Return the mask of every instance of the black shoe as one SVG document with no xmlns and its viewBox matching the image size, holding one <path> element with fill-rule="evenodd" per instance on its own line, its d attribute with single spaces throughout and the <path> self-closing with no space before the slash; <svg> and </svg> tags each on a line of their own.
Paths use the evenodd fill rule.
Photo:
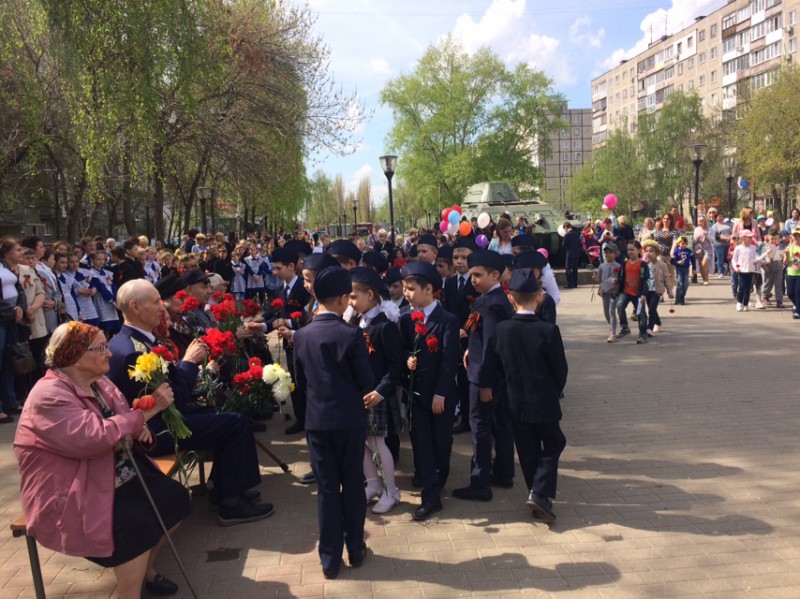
<svg viewBox="0 0 800 599">
<path fill-rule="evenodd" d="M 639 336 L 637 339 L 636 343 L 639 344 L 646 344 L 648 340 L 646 336 Z"/>
<path fill-rule="evenodd" d="M 362 546 L 362 548 L 355 552 L 349 554 L 349 562 L 351 567 L 356 568 L 361 567 L 364 561 L 368 554 L 368 549 L 365 543 Z"/>
<path fill-rule="evenodd" d="M 230 526 L 242 523 L 252 522 L 266 518 L 273 514 L 273 505 L 268 503 L 254 505 L 242 500 L 238 505 L 230 507 L 224 505 L 220 505 L 218 516 L 218 524 L 221 526 Z"/>
<path fill-rule="evenodd" d="M 303 425 L 299 422 L 295 422 L 295 423 L 286 428 L 284 432 L 287 435 L 297 434 L 303 432 L 305 430 Z"/>
<path fill-rule="evenodd" d="M 552 509 L 552 501 L 548 498 L 531 492 L 527 501 L 526 504 L 531 510 L 534 516 L 539 518 L 547 522 L 551 522 L 555 520 L 556 516 Z"/>
<path fill-rule="evenodd" d="M 435 513 L 443 510 L 443 506 L 440 500 L 439 501 L 424 504 L 415 510 L 412 515 L 413 520 L 421 522 L 426 520 Z"/>
<path fill-rule="evenodd" d="M 7 415 L 2 418 L 0 418 L 0 424 L 14 422 L 14 417 L 10 415 Z"/>
<path fill-rule="evenodd" d="M 616 336 L 619 339 L 624 337 L 630 334 L 631 330 L 624 326 Z"/>
<path fill-rule="evenodd" d="M 213 512 L 217 512 L 222 501 L 221 493 L 213 489 L 209 492 L 208 499 L 208 503 L 209 511 Z M 256 489 L 248 490 L 241 494 L 242 501 L 252 504 L 257 504 L 261 498 L 261 492 Z"/>
<path fill-rule="evenodd" d="M 502 478 L 493 476 L 491 482 L 492 487 L 497 487 L 507 489 L 513 488 L 514 484 L 513 478 Z"/>
<path fill-rule="evenodd" d="M 464 488 L 454 489 L 452 493 L 453 497 L 464 500 L 470 500 L 488 502 L 492 500 L 493 494 L 490 487 L 484 488 L 469 486 Z"/>
<path fill-rule="evenodd" d="M 168 596 L 176 594 L 179 589 L 178 585 L 172 581 L 157 573 L 154 580 L 150 582 L 145 581 L 145 589 L 150 594 L 160 596 Z"/>
<path fill-rule="evenodd" d="M 326 580 L 331 580 L 338 578 L 339 568 L 325 568 L 323 567 L 322 572 Z"/>
<path fill-rule="evenodd" d="M 308 485 L 316 483 L 316 478 L 312 470 L 297 479 L 297 482 L 304 485 Z"/>
</svg>

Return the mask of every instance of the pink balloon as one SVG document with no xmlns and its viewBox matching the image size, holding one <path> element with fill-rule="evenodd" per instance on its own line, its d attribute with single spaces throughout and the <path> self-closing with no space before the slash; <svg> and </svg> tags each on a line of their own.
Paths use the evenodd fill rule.
<svg viewBox="0 0 800 599">
<path fill-rule="evenodd" d="M 489 241 L 487 237 L 485 235 L 481 234 L 476 237 L 475 242 L 478 247 L 485 248 L 489 245 Z"/>
<path fill-rule="evenodd" d="M 449 224 L 446 220 L 442 220 L 444 221 L 441 221 L 439 226 L 440 230 L 442 233 L 446 233 L 448 228 Z"/>
<path fill-rule="evenodd" d="M 604 205 L 609 209 L 613 209 L 617 204 L 617 197 L 613 194 L 609 194 L 605 196 L 604 201 Z"/>
<path fill-rule="evenodd" d="M 547 259 L 549 259 L 549 253 L 547 249 L 543 248 L 539 248 L 537 251 L 541 254 Z"/>
</svg>

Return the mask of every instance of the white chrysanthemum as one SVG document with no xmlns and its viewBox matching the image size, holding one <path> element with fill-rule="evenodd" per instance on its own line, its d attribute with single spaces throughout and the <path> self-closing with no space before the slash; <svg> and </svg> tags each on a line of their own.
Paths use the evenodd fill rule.
<svg viewBox="0 0 800 599">
<path fill-rule="evenodd" d="M 279 381 L 272 386 L 272 390 L 274 398 L 278 401 L 284 401 L 290 398 L 290 387 L 285 382 Z"/>
<path fill-rule="evenodd" d="M 280 374 L 281 369 L 279 365 L 271 364 L 264 367 L 262 377 L 263 381 L 269 385 L 273 385 L 278 381 Z"/>
</svg>

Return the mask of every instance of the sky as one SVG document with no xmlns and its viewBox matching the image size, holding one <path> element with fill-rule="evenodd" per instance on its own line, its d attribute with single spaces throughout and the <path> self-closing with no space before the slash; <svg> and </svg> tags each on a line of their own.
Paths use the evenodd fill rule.
<svg viewBox="0 0 800 599">
<path fill-rule="evenodd" d="M 316 31 L 329 46 L 331 54 L 330 72 L 347 93 L 355 91 L 371 117 L 356 130 L 353 147 L 357 150 L 345 157 L 321 153 L 310 156 L 306 166 L 310 177 L 318 169 L 332 177 L 341 172 L 348 191 L 354 191 L 363 177 L 370 177 L 374 203 L 379 206 L 387 198 L 387 182 L 377 158 L 384 154 L 398 154 L 397 177 L 402 176 L 403 160 L 401 152 L 386 145 L 387 135 L 393 125 L 390 109 L 380 105 L 380 92 L 387 82 L 400 75 L 410 74 L 428 47 L 447 35 L 457 36 L 468 53 L 486 45 L 511 68 L 522 61 L 542 71 L 553 81 L 553 90 L 564 95 L 570 108 L 591 108 L 591 79 L 609 70 L 622 59 L 633 56 L 647 48 L 648 43 L 666 33 L 671 34 L 691 24 L 696 16 L 709 14 L 726 4 L 726 0 L 561 0 L 555 4 L 538 0 L 408 0 L 394 3 L 371 0 L 308 0 L 309 11 L 317 17 Z"/>
</svg>

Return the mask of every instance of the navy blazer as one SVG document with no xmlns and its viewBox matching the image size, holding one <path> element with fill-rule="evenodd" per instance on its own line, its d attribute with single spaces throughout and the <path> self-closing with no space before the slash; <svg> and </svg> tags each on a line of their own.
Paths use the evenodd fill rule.
<svg viewBox="0 0 800 599">
<path fill-rule="evenodd" d="M 152 349 L 158 343 L 151 343 L 149 339 L 139 331 L 124 324 L 119 332 L 109 341 L 109 348 L 112 353 L 109 371 L 107 376 L 120 390 L 130 403 L 139 396 L 144 387 L 144 384 L 131 379 L 127 370 L 134 365 L 138 356 Z M 187 361 L 180 361 L 175 365 L 171 366 L 167 378 L 174 395 L 174 404 L 179 411 L 185 414 L 193 412 L 199 407 L 194 404 L 192 394 L 197 378 L 198 366 Z M 163 424 L 160 414 L 149 422 L 153 430 L 163 430 Z"/>
<path fill-rule="evenodd" d="M 495 346 L 495 334 L 497 325 L 502 322 L 511 318 L 515 313 L 502 287 L 499 287 L 482 295 L 473 303 L 472 314 L 478 314 L 477 323 L 469 330 L 468 347 L 469 354 L 467 368 L 467 377 L 469 382 L 482 388 L 493 388 L 503 381 L 499 371 L 499 364 Z"/>
<path fill-rule="evenodd" d="M 445 283 L 443 293 L 443 307 L 449 312 L 457 316 L 459 320 L 460 326 L 463 329 L 469 316 L 473 303 L 479 296 L 471 282 L 471 278 L 468 273 L 465 278 L 467 279 L 461 292 L 458 289 L 458 274 L 448 278 Z"/>
<path fill-rule="evenodd" d="M 386 400 L 395 393 L 398 385 L 402 384 L 404 364 L 404 358 L 399 330 L 398 326 L 389 320 L 382 311 L 361 332 L 368 334 L 372 352 L 367 344 L 369 362 L 374 376 L 373 388 Z"/>
<path fill-rule="evenodd" d="M 321 312 L 312 321 L 294 334 L 294 369 L 297 386 L 306 390 L 307 402 L 305 428 L 309 431 L 366 429 L 368 422 L 368 412 L 364 407 L 363 396 L 374 389 L 374 380 L 362 331 L 357 327 L 344 322 L 337 314 L 330 312 Z"/>
<path fill-rule="evenodd" d="M 506 381 L 512 418 L 526 423 L 547 423 L 558 422 L 562 416 L 559 399 L 567 380 L 568 368 L 563 343 L 558 326 L 544 321 L 534 314 L 516 314 L 513 318 L 498 324 L 496 328 L 496 348 Z"/>
<path fill-rule="evenodd" d="M 275 299 L 281 299 L 284 303 L 283 308 L 277 309 L 271 308 L 264 313 L 264 318 L 265 322 L 268 326 L 268 331 L 272 330 L 272 325 L 275 320 L 279 318 L 289 320 L 292 313 L 298 312 L 303 312 L 305 318 L 306 309 L 311 299 L 311 295 L 305 288 L 302 276 L 299 277 L 291 289 L 288 297 L 285 296 L 285 285 L 281 285 L 276 292 Z M 301 318 L 301 323 L 306 319 Z"/>
<path fill-rule="evenodd" d="M 581 243 L 581 234 L 577 229 L 571 228 L 565 235 L 563 239 L 562 246 L 567 253 L 571 256 L 580 254 L 582 248 Z"/>
<path fill-rule="evenodd" d="M 432 410 L 433 395 L 443 396 L 446 401 L 446 409 L 453 409 L 458 399 L 456 383 L 456 371 L 461 353 L 459 342 L 459 325 L 457 317 L 437 305 L 427 320 L 428 335 L 437 337 L 439 349 L 434 353 L 429 352 L 424 338 L 420 340 L 417 356 L 417 367 L 414 377 L 414 393 L 419 405 Z M 400 328 L 403 346 L 407 356 L 411 355 L 415 339 L 414 324 L 409 313 L 401 317 Z"/>
<path fill-rule="evenodd" d="M 542 293 L 542 301 L 537 310 L 537 316 L 546 322 L 552 324 L 556 324 L 557 313 L 555 300 L 548 293 Z"/>
</svg>

